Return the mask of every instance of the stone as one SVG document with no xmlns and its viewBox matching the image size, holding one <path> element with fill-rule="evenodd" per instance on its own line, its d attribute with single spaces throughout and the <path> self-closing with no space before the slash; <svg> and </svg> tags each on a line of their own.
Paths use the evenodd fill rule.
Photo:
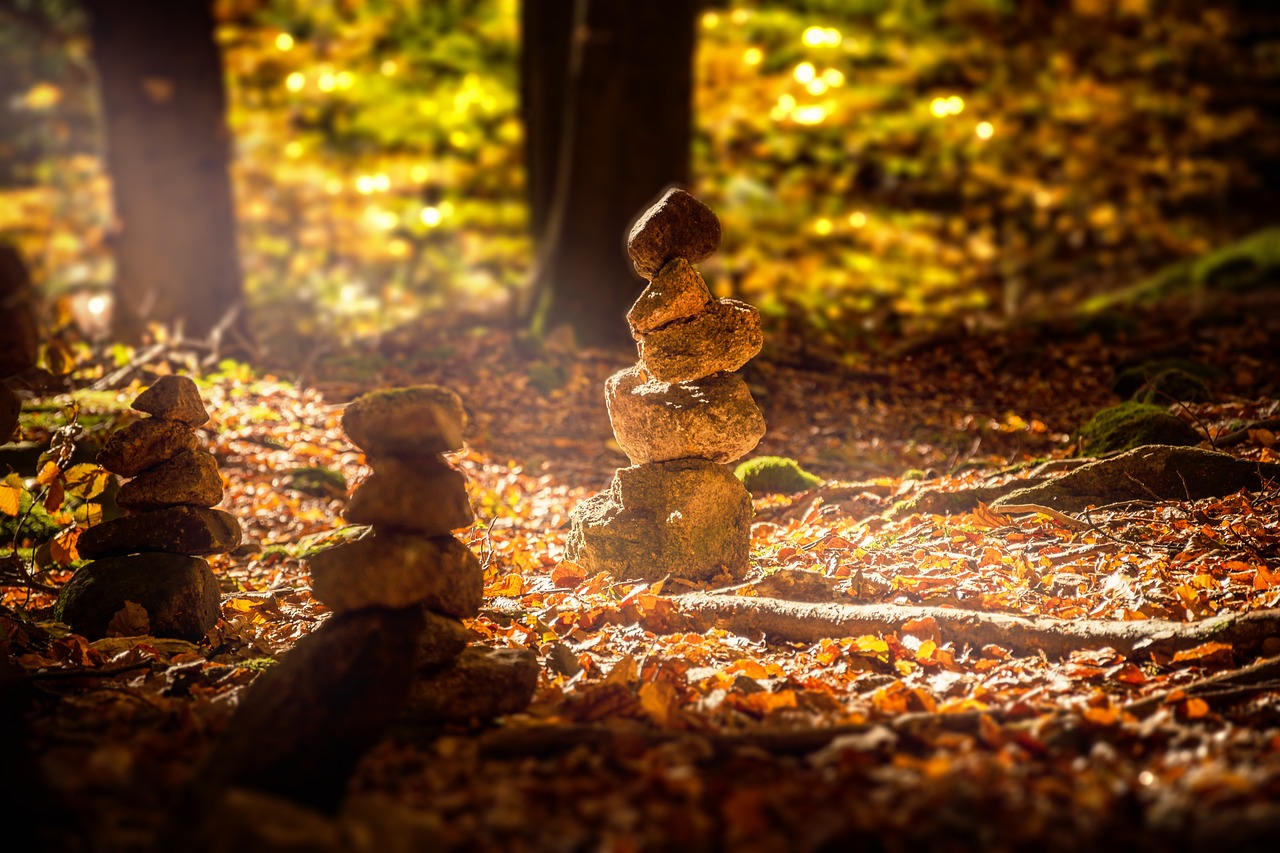
<svg viewBox="0 0 1280 853">
<path fill-rule="evenodd" d="M 179 505 L 210 507 L 220 502 L 223 495 L 223 485 L 216 461 L 212 454 L 198 450 L 186 450 L 157 466 L 146 470 L 122 485 L 116 497 L 116 502 L 121 508 L 146 510 Z"/>
<path fill-rule="evenodd" d="M 189 427 L 180 421 L 151 417 L 133 422 L 118 430 L 109 437 L 97 455 L 97 463 L 110 472 L 126 477 L 132 477 L 147 469 L 163 463 L 184 451 L 195 451 L 198 447 L 198 439 Z"/>
<path fill-rule="evenodd" d="M 740 580 L 749 568 L 750 523 L 753 511 L 751 497 L 741 482 L 722 466 L 702 459 L 686 459 L 618 469 L 608 490 L 581 503 L 571 512 L 572 526 L 566 545 L 566 558 L 593 571 L 606 570 L 618 578 L 658 580 L 670 574 L 689 580 L 708 580 L 724 575 Z"/>
<path fill-rule="evenodd" d="M 420 456 L 457 450 L 463 448 L 463 434 L 466 418 L 460 397 L 452 391 L 439 386 L 424 385 L 398 389 L 390 389 L 369 393 L 351 402 L 343 412 L 342 427 L 352 442 L 371 456 Z"/>
<path fill-rule="evenodd" d="M 651 377 L 639 365 L 613 374 L 606 382 L 606 401 L 615 436 L 619 445 L 633 464 L 697 457 L 720 463 L 732 462 L 753 450 L 765 433 L 764 419 L 745 382 L 735 374 L 719 373 L 694 381 L 678 383 L 665 383 Z"/>
<path fill-rule="evenodd" d="M 475 519 L 465 487 L 465 475 L 437 456 L 422 457 L 383 457 L 372 461 L 373 474 L 354 491 L 345 513 L 346 520 L 355 524 L 370 524 L 383 528 L 409 531 L 426 536 L 444 535 L 455 529 L 468 527 Z"/>
<path fill-rule="evenodd" d="M 1150 377 L 1134 394 L 1132 399 L 1139 402 L 1161 405 L 1167 405 L 1172 402 L 1194 402 L 1198 403 L 1211 402 L 1213 398 L 1213 393 L 1205 382 L 1195 375 L 1179 369 L 1169 369 Z"/>
<path fill-rule="evenodd" d="M 436 667 L 451 661 L 463 652 L 469 642 L 478 639 L 477 635 L 455 618 L 434 613 L 424 609 L 424 626 L 419 638 L 419 642 L 413 665 L 418 669 Z"/>
<path fill-rule="evenodd" d="M 398 608 L 421 604 L 431 611 L 460 618 L 475 617 L 483 600 L 483 572 L 477 558 L 463 545 L 452 537 L 427 538 L 399 533 L 379 533 L 319 552 L 307 559 L 313 581 L 313 594 L 334 612 L 340 613 L 380 606 Z"/>
<path fill-rule="evenodd" d="M 154 636 L 199 641 L 216 624 L 219 614 L 219 586 L 206 561 L 196 557 L 174 554 L 155 553 L 105 558 L 86 564 L 64 585 L 55 607 L 55 617 L 69 625 L 73 631 L 91 639 L 104 638 L 111 618 L 129 602 L 140 605 L 147 611 Z"/>
<path fill-rule="evenodd" d="M 642 337 L 639 346 L 641 363 L 651 375 L 664 382 L 684 382 L 701 378 L 722 371 L 735 371 L 761 351 L 763 335 L 760 313 L 752 306 L 732 299 L 720 299 L 698 316 L 668 324 Z"/>
<path fill-rule="evenodd" d="M 18 432 L 22 402 L 18 394 L 5 384 L 0 381 L 0 444 L 5 444 L 13 440 Z"/>
<path fill-rule="evenodd" d="M 1133 401 L 1129 401 L 1100 411 L 1079 429 L 1083 453 L 1092 456 L 1102 456 L 1121 452 L 1145 445 L 1196 446 L 1204 440 L 1191 425 L 1171 414 L 1164 407 Z"/>
<path fill-rule="evenodd" d="M 176 375 L 168 375 L 160 378 L 134 400 L 131 408 L 160 418 L 178 421 L 192 428 L 198 427 L 209 421 L 209 415 L 200 397 L 198 389 L 193 380 L 186 376 Z"/>
<path fill-rule="evenodd" d="M 680 256 L 691 263 L 697 263 L 715 252 L 720 243 L 721 231 L 719 220 L 707 206 L 684 190 L 672 188 L 638 218 L 630 230 L 627 242 L 627 251 L 638 273 L 646 279 L 652 279 L 668 261 Z"/>
<path fill-rule="evenodd" d="M 242 539 L 242 530 L 236 518 L 225 511 L 196 506 L 176 506 L 149 512 L 130 514 L 85 529 L 76 543 L 80 556 L 92 559 L 109 556 L 148 552 L 161 552 L 199 556 L 228 552 L 238 547 Z"/>
<path fill-rule="evenodd" d="M 522 711 L 529 705 L 537 685 L 540 669 L 536 657 L 529 649 L 469 647 L 452 662 L 415 680 L 405 701 L 402 720 L 417 725 L 467 724 L 477 721 L 486 722 L 501 716 Z"/>
<path fill-rule="evenodd" d="M 36 366 L 39 355 L 39 334 L 37 316 L 29 274 L 17 250 L 10 245 L 0 245 L 0 379 L 22 372 Z M 7 439 L 0 438 L 0 443 Z"/>
<path fill-rule="evenodd" d="M 669 323 L 694 316 L 707 309 L 712 300 L 712 296 L 701 275 L 683 258 L 675 258 L 666 264 L 636 300 L 627 315 L 633 336 L 637 338 Z"/>
</svg>

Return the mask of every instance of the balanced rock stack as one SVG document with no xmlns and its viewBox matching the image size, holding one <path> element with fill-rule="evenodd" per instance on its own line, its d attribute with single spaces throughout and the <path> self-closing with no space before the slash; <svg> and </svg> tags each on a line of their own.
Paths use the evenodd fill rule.
<svg viewBox="0 0 1280 853">
<path fill-rule="evenodd" d="M 115 501 L 127 514 L 87 529 L 77 541 L 80 555 L 95 560 L 81 568 L 64 588 L 57 606 L 58 616 L 77 632 L 90 637 L 104 637 L 113 619 L 129 602 L 146 610 L 147 622 L 140 624 L 141 614 L 125 615 L 124 622 L 132 629 L 159 636 L 199 640 L 215 625 L 219 612 L 219 587 L 204 557 L 238 548 L 243 532 L 232 514 L 211 508 L 223 499 L 223 484 L 214 455 L 201 449 L 194 430 L 210 420 L 194 382 L 186 376 L 164 376 L 137 397 L 131 408 L 151 415 L 119 429 L 107 441 L 96 459 L 104 469 L 128 479 L 119 489 Z"/>
<path fill-rule="evenodd" d="M 38 359 L 38 329 L 34 304 L 34 296 L 27 270 L 16 250 L 7 245 L 0 245 L 0 444 L 8 443 L 17 431 L 21 406 L 21 399 L 5 381 L 6 377 L 15 376 L 35 366 Z"/>
<path fill-rule="evenodd" d="M 350 522 L 371 526 L 373 535 L 323 551 L 309 560 L 314 594 L 337 614 L 374 607 L 422 609 L 424 621 L 414 667 L 416 673 L 404 713 L 410 718 L 461 721 L 521 710 L 531 698 L 539 674 L 535 657 L 524 651 L 467 649 L 472 633 L 458 620 L 477 616 L 483 597 L 483 571 L 475 555 L 451 533 L 474 521 L 463 475 L 440 454 L 462 449 L 465 412 L 458 395 L 438 385 L 376 391 L 352 402 L 344 412 L 342 425 L 351 442 L 366 452 L 373 474 L 353 492 L 345 517 Z"/>
<path fill-rule="evenodd" d="M 724 574 L 738 579 L 749 566 L 749 527 L 753 508 L 748 490 L 724 466 L 751 451 L 765 433 L 764 419 L 743 379 L 734 373 L 761 350 L 763 339 L 760 315 L 754 307 L 731 299 L 714 299 L 693 264 L 710 256 L 719 246 L 720 224 L 712 211 L 686 191 L 671 189 L 635 222 L 626 246 L 637 271 L 650 282 L 626 316 L 634 338 L 638 341 L 639 363 L 612 376 L 606 381 L 606 400 L 615 437 L 633 466 L 617 470 L 608 490 L 584 502 L 572 512 L 573 525 L 567 544 L 567 557 L 591 569 L 656 580 L 668 575 L 704 581 Z"/>
</svg>

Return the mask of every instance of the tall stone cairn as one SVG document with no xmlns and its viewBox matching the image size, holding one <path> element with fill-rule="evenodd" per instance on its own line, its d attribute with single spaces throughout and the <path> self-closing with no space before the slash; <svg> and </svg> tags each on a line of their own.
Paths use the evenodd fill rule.
<svg viewBox="0 0 1280 853">
<path fill-rule="evenodd" d="M 94 560 L 81 568 L 62 590 L 55 612 L 78 633 L 95 638 L 104 637 L 113 618 L 129 601 L 145 609 L 151 635 L 199 640 L 215 625 L 219 614 L 219 589 L 205 557 L 237 548 L 243 535 L 239 524 L 232 514 L 213 508 L 223 498 L 223 484 L 214 455 L 202 449 L 194 430 L 210 420 L 194 382 L 186 376 L 164 376 L 137 397 L 131 408 L 149 415 L 114 432 L 96 458 L 101 467 L 128 480 L 120 487 L 115 501 L 127 514 L 86 529 L 77 542 L 80 555 Z M 124 621 L 137 629 L 137 615 Z"/>
<path fill-rule="evenodd" d="M 734 373 L 761 350 L 763 338 L 760 314 L 754 307 L 733 299 L 714 299 L 694 265 L 718 249 L 721 228 L 714 212 L 687 192 L 673 188 L 635 221 L 626 247 L 637 271 L 650 282 L 626 316 L 639 351 L 639 363 L 610 376 L 604 389 L 614 437 L 633 465 L 618 469 L 608 489 L 574 508 L 566 556 L 575 563 L 621 576 L 656 580 L 668 575 L 700 582 L 718 577 L 742 578 L 749 566 L 749 527 L 753 511 L 750 494 L 725 466 L 754 449 L 765 432 L 765 422 L 743 379 Z"/>
</svg>

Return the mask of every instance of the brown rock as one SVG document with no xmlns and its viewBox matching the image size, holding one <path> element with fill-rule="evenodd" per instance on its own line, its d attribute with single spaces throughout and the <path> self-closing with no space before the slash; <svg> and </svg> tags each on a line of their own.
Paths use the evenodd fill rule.
<svg viewBox="0 0 1280 853">
<path fill-rule="evenodd" d="M 104 637 L 113 616 L 129 602 L 141 605 L 148 614 L 152 633 L 156 636 L 199 641 L 215 625 L 219 615 L 219 586 L 207 563 L 199 558 L 173 554 L 140 554 L 96 560 L 82 567 L 63 588 L 55 608 L 55 617 L 66 623 L 77 633 L 93 639 Z"/>
<path fill-rule="evenodd" d="M 83 557 L 91 558 L 148 552 L 162 552 L 199 556 L 228 552 L 239 546 L 242 538 L 242 530 L 236 518 L 225 511 L 196 506 L 175 506 L 168 508 L 118 517 L 86 529 L 77 540 L 78 551 Z"/>
<path fill-rule="evenodd" d="M 676 258 L 667 263 L 640 295 L 626 316 L 633 335 L 637 338 L 673 321 L 694 316 L 705 310 L 712 301 L 712 296 L 700 274 L 683 258 Z"/>
<path fill-rule="evenodd" d="M 638 273 L 646 279 L 652 279 L 668 261 L 679 256 L 694 264 L 712 254 L 719 246 L 721 232 L 719 220 L 708 207 L 684 190 L 674 188 L 667 191 L 660 200 L 642 214 L 631 228 L 627 243 L 627 251 Z"/>
<path fill-rule="evenodd" d="M 477 721 L 486 722 L 501 716 L 522 711 L 529 705 L 536 687 L 540 669 L 536 657 L 527 649 L 504 648 L 494 649 L 472 647 L 467 649 L 454 661 L 420 678 L 412 684 L 405 702 L 402 718 L 411 723 L 425 725 L 466 724 Z"/>
<path fill-rule="evenodd" d="M 425 621 L 414 663 L 416 668 L 437 667 L 454 659 L 478 636 L 455 618 L 437 614 L 424 610 Z"/>
<path fill-rule="evenodd" d="M 351 441 L 371 456 L 419 456 L 461 449 L 466 416 L 460 398 L 449 389 L 431 384 L 406 388 L 382 390 L 365 395 L 351 402 L 342 415 L 342 426 Z"/>
<path fill-rule="evenodd" d="M 656 378 L 665 382 L 684 382 L 701 378 L 717 372 L 737 370 L 760 351 L 763 341 L 761 318 L 758 311 L 748 304 L 729 299 L 720 299 L 704 312 L 692 318 L 671 323 L 642 337 L 639 346 L 642 365 Z"/>
<path fill-rule="evenodd" d="M 39 338 L 37 318 L 29 274 L 16 249 L 8 245 L 0 245 L 0 378 L 20 373 L 36 365 L 39 354 Z M 0 435 L 0 444 L 7 440 L 6 436 Z"/>
<path fill-rule="evenodd" d="M 350 500 L 345 517 L 350 523 L 375 525 L 380 528 L 410 531 L 426 536 L 446 535 L 453 530 L 469 526 L 474 519 L 465 486 L 465 475 L 437 456 L 420 457 L 381 457 L 372 462 L 373 474 L 356 489 Z"/>
<path fill-rule="evenodd" d="M 720 463 L 732 462 L 753 450 L 765 433 L 764 419 L 745 382 L 737 374 L 719 373 L 694 381 L 679 383 L 665 383 L 652 378 L 639 365 L 613 374 L 606 382 L 606 401 L 616 440 L 633 464 L 697 457 Z"/>
<path fill-rule="evenodd" d="M 132 405 L 132 409 L 166 419 L 179 421 L 192 428 L 199 427 L 208 421 L 209 417 L 195 384 L 188 376 L 169 375 L 162 377 L 137 397 Z"/>
<path fill-rule="evenodd" d="M 378 606 L 398 608 L 419 604 L 432 611 L 460 618 L 470 618 L 477 614 L 483 598 L 483 572 L 477 559 L 466 547 L 452 537 L 423 538 L 415 535 L 383 533 L 327 549 L 307 559 L 312 574 L 314 595 L 335 612 L 342 613 Z"/>
<path fill-rule="evenodd" d="M 20 397 L 6 384 L 0 381 L 0 444 L 9 443 L 17 434 L 19 425 L 22 402 Z"/>
<path fill-rule="evenodd" d="M 133 422 L 118 430 L 109 437 L 96 458 L 98 464 L 109 471 L 125 477 L 130 477 L 170 459 L 184 451 L 195 451 L 198 447 L 198 441 L 191 428 L 181 421 L 152 417 Z"/>
<path fill-rule="evenodd" d="M 146 470 L 122 485 L 116 497 L 116 502 L 121 508 L 144 510 L 180 505 L 210 507 L 220 502 L 223 495 L 223 483 L 214 457 L 209 452 L 186 449 L 161 464 Z"/>
<path fill-rule="evenodd" d="M 753 510 L 750 496 L 744 486 L 726 468 L 703 459 L 686 459 L 618 469 L 608 490 L 581 503 L 571 512 L 572 528 L 566 543 L 566 558 L 593 571 L 608 571 L 618 578 L 660 579 L 669 574 L 689 580 L 707 580 L 726 574 L 735 580 L 744 576 L 749 566 L 750 523 Z"/>
</svg>

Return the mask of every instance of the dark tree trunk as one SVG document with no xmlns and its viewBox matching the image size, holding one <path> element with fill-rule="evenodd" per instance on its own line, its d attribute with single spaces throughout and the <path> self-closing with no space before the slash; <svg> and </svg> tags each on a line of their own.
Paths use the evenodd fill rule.
<svg viewBox="0 0 1280 853">
<path fill-rule="evenodd" d="M 225 120 L 226 100 L 221 59 L 214 40 L 214 21 L 209 0 L 87 0 L 94 56 L 100 77 L 110 172 L 120 232 L 115 237 L 116 270 L 114 327 L 119 338 L 138 341 L 149 322 L 181 324 L 188 337 L 203 337 L 241 301 L 242 290 L 229 171 L 229 134 Z"/>
<path fill-rule="evenodd" d="M 690 0 L 525 0 L 522 9 L 523 47 L 521 72 L 531 221 L 539 247 L 534 317 L 536 326 L 546 330 L 568 322 L 584 345 L 615 345 L 629 341 L 624 315 L 643 285 L 625 256 L 624 243 L 629 223 L 669 185 L 688 183 L 691 129 L 692 61 L 696 4 Z"/>
</svg>

